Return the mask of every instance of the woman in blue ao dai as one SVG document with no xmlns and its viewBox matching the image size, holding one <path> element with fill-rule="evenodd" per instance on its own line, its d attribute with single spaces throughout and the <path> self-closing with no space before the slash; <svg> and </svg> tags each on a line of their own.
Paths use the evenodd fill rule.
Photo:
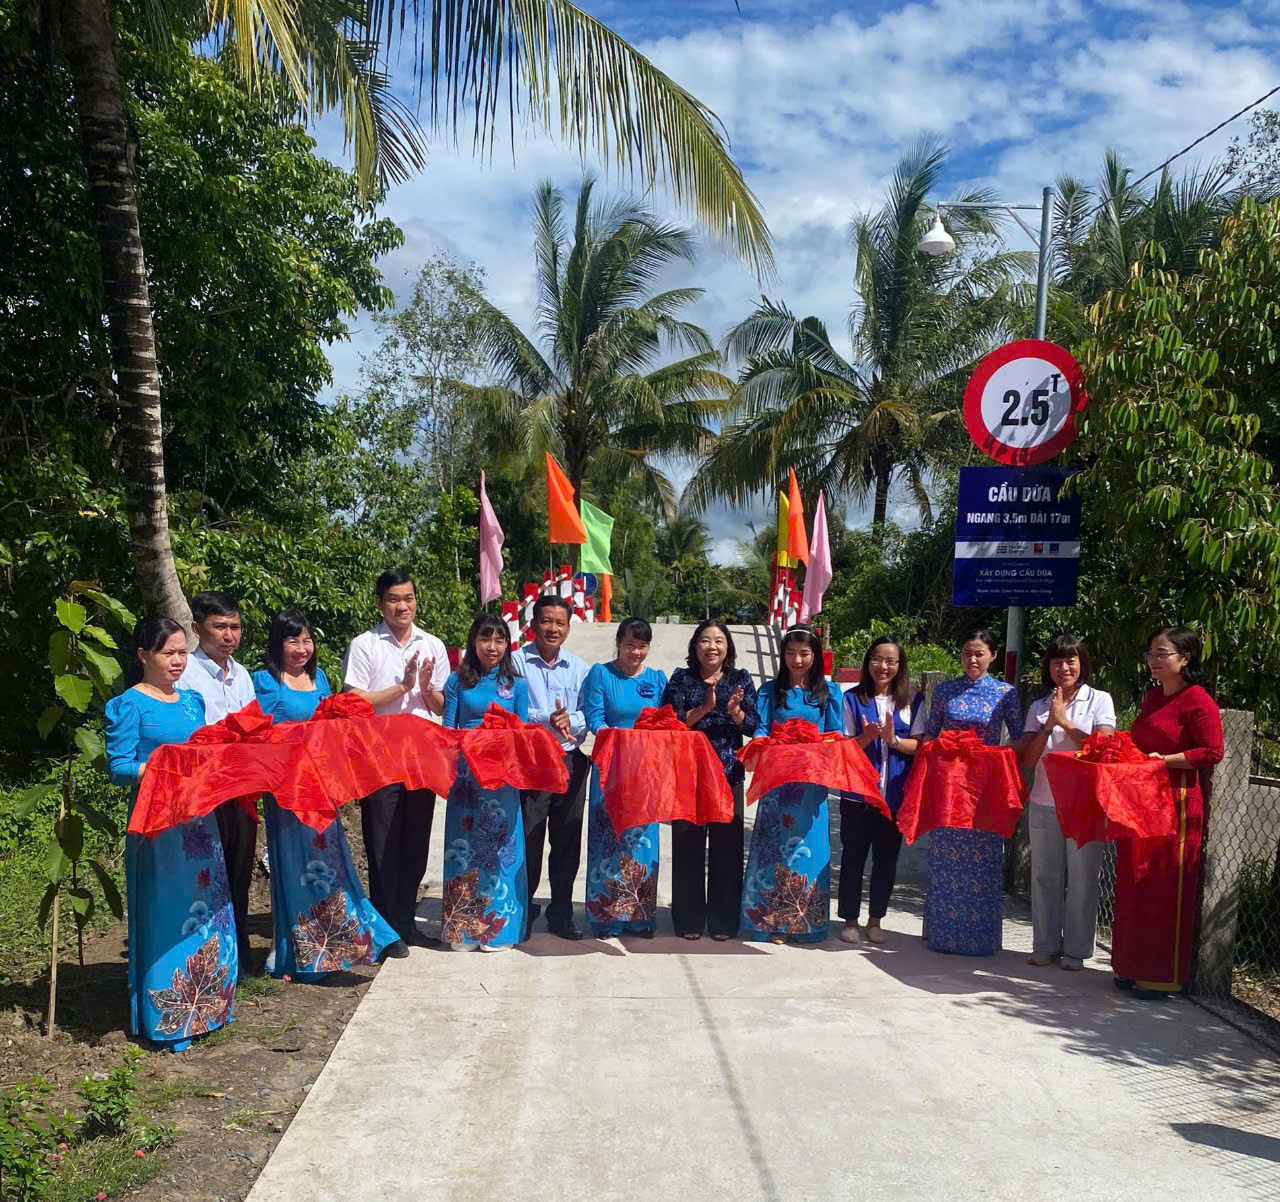
<svg viewBox="0 0 1280 1202">
<path fill-rule="evenodd" d="M 263 796 L 263 805 L 270 872 L 273 920 L 272 975 L 307 982 L 319 981 L 329 972 L 371 963 L 400 939 L 369 901 L 355 871 L 341 819 L 336 817 L 321 833 L 301 822 L 294 813 L 281 807 L 270 794 Z M 326 674 L 319 667 L 309 619 L 300 609 L 290 607 L 277 614 L 268 633 L 267 669 L 254 673 L 253 682 L 259 707 L 277 723 L 307 721 L 331 690 Z"/>
<path fill-rule="evenodd" d="M 827 787 L 794 781 L 764 794 L 758 804 L 743 888 L 742 921 L 746 940 L 775 942 L 819 942 L 826 938 L 830 904 L 830 843 Z M 759 724 L 756 736 L 768 735 L 777 724 L 796 719 L 808 720 L 824 733 L 841 733 L 843 724 L 840 686 L 825 681 L 821 642 L 810 629 L 796 627 L 782 638 L 782 659 L 776 680 L 758 693 Z"/>
<path fill-rule="evenodd" d="M 220 838 L 213 813 L 151 836 L 127 835 L 126 850 L 131 1034 L 143 1036 L 173 1052 L 186 1050 L 194 1036 L 205 1034 L 233 1020 L 238 961 L 234 916 Z M 108 767 L 113 783 L 132 787 L 131 810 L 150 755 L 160 745 L 185 742 L 205 723 L 203 699 L 194 692 L 174 688 L 187 663 L 186 633 L 169 618 L 144 618 L 134 630 L 133 650 L 141 666 L 141 681 L 106 704 L 106 739 Z"/>
<path fill-rule="evenodd" d="M 443 901 L 443 938 L 453 950 L 501 950 L 520 942 L 525 925 L 528 900 L 523 823 L 519 789 L 506 785 L 492 791 L 480 787 L 460 754 L 454 783 L 446 807 Z M 514 671 L 510 653 L 510 639 L 505 620 L 486 614 L 473 621 L 458 670 L 449 677 L 445 687 L 444 727 L 466 731 L 480 726 L 490 705 L 495 704 L 527 721 L 529 711 L 527 682 Z"/>
<path fill-rule="evenodd" d="M 597 768 L 592 768 L 588 817 L 586 907 L 590 929 L 600 939 L 627 933 L 650 939 L 655 935 L 659 862 L 659 823 L 628 828 L 618 836 L 605 809 Z M 658 706 L 668 680 L 663 672 L 643 666 L 652 640 L 652 630 L 644 619 L 628 618 L 618 626 L 614 661 L 593 665 L 584 683 L 580 701 L 588 729 L 594 734 L 605 728 L 631 729 L 643 709 Z"/>
<path fill-rule="evenodd" d="M 965 955 L 990 955 L 1002 950 L 1003 839 L 998 834 L 980 830 L 938 828 L 929 833 L 928 880 L 924 919 L 924 937 L 932 950 Z M 961 658 L 965 675 L 937 686 L 932 696 L 922 744 L 934 739 L 944 730 L 974 730 L 986 745 L 1000 745 L 1002 725 L 1014 741 L 1020 739 L 1024 730 L 1017 689 L 986 674 L 996 656 L 997 642 L 990 632 L 981 629 L 970 632 L 962 643 Z"/>
</svg>

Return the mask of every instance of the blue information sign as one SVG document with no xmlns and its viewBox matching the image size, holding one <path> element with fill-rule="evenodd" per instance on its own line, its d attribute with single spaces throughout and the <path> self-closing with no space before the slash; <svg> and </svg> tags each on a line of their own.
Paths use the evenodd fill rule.
<svg viewBox="0 0 1280 1202">
<path fill-rule="evenodd" d="M 1076 604 L 1081 504 L 1078 494 L 1059 499 L 1059 491 L 1070 470 L 1057 468 L 981 468 L 961 468 L 959 480 L 953 594 L 954 606 L 1059 606 Z"/>
</svg>

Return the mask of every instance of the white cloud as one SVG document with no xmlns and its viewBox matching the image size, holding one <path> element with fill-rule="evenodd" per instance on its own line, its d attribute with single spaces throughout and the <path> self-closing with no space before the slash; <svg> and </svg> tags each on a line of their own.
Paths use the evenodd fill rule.
<svg viewBox="0 0 1280 1202">
<path fill-rule="evenodd" d="M 1105 146 L 1116 146 L 1140 174 L 1276 82 L 1280 33 L 1274 5 L 1247 0 L 1228 12 L 1210 6 L 1149 0 L 1096 4 L 1065 0 L 946 0 L 902 4 L 871 17 L 817 3 L 777 5 L 744 1 L 742 20 L 725 4 L 692 4 L 643 19 L 637 8 L 605 2 L 591 7 L 607 20 L 621 15 L 625 29 L 660 66 L 711 106 L 724 122 L 749 183 L 765 207 L 775 239 L 778 271 L 766 290 L 802 313 L 817 313 L 840 337 L 851 305 L 853 263 L 845 232 L 854 210 L 876 205 L 897 159 L 912 139 L 927 131 L 943 135 L 954 151 L 949 193 L 976 182 L 1013 201 L 1030 202 L 1062 172 L 1094 180 Z M 388 284 L 401 295 L 414 268 L 441 246 L 486 267 L 492 297 L 527 328 L 534 304 L 529 201 L 537 180 L 549 176 L 572 191 L 583 169 L 575 153 L 545 138 L 519 136 L 514 167 L 509 146 L 498 143 L 490 162 L 439 145 L 421 176 L 395 189 L 382 210 L 405 230 L 406 246 L 382 263 Z M 707 290 L 694 315 L 717 338 L 752 307 L 762 288 L 747 269 L 712 244 L 694 269 L 674 273 L 672 282 L 695 282 Z M 362 315 L 349 345 L 332 350 L 336 392 L 357 386 L 358 353 L 373 346 L 374 322 Z M 718 552 L 729 554 L 749 515 L 719 508 L 708 515 Z M 1183 162 L 1205 161 L 1245 127 L 1240 121 Z M 675 32 L 646 38 L 644 30 L 660 26 Z M 850 506 L 850 521 L 866 521 L 866 513 Z M 322 145 L 341 146 L 325 132 Z"/>
</svg>

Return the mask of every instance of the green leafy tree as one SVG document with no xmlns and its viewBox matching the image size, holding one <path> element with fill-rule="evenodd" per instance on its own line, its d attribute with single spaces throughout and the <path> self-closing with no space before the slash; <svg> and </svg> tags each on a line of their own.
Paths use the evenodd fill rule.
<svg viewBox="0 0 1280 1202">
<path fill-rule="evenodd" d="M 701 508 L 717 497 L 740 503 L 775 491 L 794 467 L 807 494 L 823 489 L 831 500 L 873 498 L 873 525 L 885 523 L 890 487 L 903 482 L 924 515 L 931 511 L 927 485 L 930 465 L 938 456 L 951 457 L 953 439 L 939 426 L 943 417 L 957 413 L 968 366 L 1025 320 L 1028 295 L 1022 283 L 1030 267 L 1029 255 L 990 249 L 996 227 L 985 211 L 958 209 L 947 214 L 958 252 L 933 258 L 915 250 L 932 215 L 927 199 L 939 184 L 946 161 L 945 147 L 928 138 L 913 146 L 899 163 L 881 209 L 854 217 L 850 233 L 856 256 L 854 311 L 850 321 L 851 361 L 837 352 L 824 324 L 816 317 L 797 318 L 786 305 L 766 299 L 727 335 L 726 353 L 744 361 L 738 377 L 738 409 L 685 492 L 689 504 Z M 969 204 L 991 204 L 993 194 L 976 190 L 959 198 Z"/>
<path fill-rule="evenodd" d="M 559 95 L 559 130 L 582 149 L 597 145 L 654 183 L 658 177 L 755 263 L 768 265 L 769 241 L 758 207 L 731 158 L 709 111 L 620 38 L 565 0 L 480 5 L 471 0 L 434 0 L 429 35 L 413 21 L 407 30 L 417 72 L 430 94 L 433 122 L 456 129 L 459 112 L 473 115 L 478 146 L 487 142 L 503 94 L 510 110 L 550 127 L 552 96 Z M 114 12 L 102 0 L 33 0 L 39 29 L 70 77 L 89 184 L 115 387 L 120 403 L 120 453 L 138 586 L 148 608 L 184 620 L 188 612 L 170 546 L 163 447 L 162 385 L 157 366 L 157 341 L 138 206 L 133 147 L 115 44 Z M 269 95 L 282 110 L 309 117 L 339 109 L 366 194 L 377 177 L 403 178 L 423 161 L 423 136 L 411 111 L 398 101 L 384 71 L 384 53 L 406 30 L 405 13 L 393 4 L 297 3 L 284 8 L 269 0 L 207 7 L 180 0 L 149 0 L 137 28 L 166 41 L 175 27 L 185 40 L 218 43 L 247 88 Z"/>
<path fill-rule="evenodd" d="M 97 900 L 86 884 L 86 871 L 96 878 L 106 904 L 117 919 L 124 917 L 121 899 L 110 873 L 99 861 L 85 856 L 85 824 L 112 836 L 119 835 L 111 818 L 85 797 L 72 791 L 73 769 L 77 763 L 93 765 L 105 756 L 105 741 L 91 720 L 101 717 L 105 703 L 117 693 L 123 669 L 113 653 L 120 645 L 102 621 L 108 621 L 128 635 L 132 630 L 135 616 L 121 603 L 92 584 L 77 582 L 55 603 L 59 627 L 50 638 L 48 657 L 55 699 L 41 714 L 38 725 L 42 738 L 63 727 L 70 750 L 52 764 L 44 780 L 30 787 L 20 798 L 16 816 L 21 822 L 53 793 L 59 796 L 57 821 L 46 851 L 47 884 L 39 905 L 37 920 L 41 929 L 51 924 L 49 1000 L 45 1033 L 51 1037 L 55 1031 L 60 902 L 66 896 L 76 925 L 79 960 L 83 968 L 83 927 L 92 917 Z M 91 612 L 82 601 L 91 604 L 100 620 L 91 622 Z"/>
<path fill-rule="evenodd" d="M 1155 245 L 1122 287 L 1107 294 L 1090 312 L 1094 332 L 1081 357 L 1092 400 L 1083 420 L 1079 451 L 1087 466 L 1078 478 L 1086 510 L 1123 552 L 1113 557 L 1113 572 L 1097 579 L 1088 605 L 1102 621 L 1089 635 L 1100 659 L 1133 663 L 1152 625 L 1185 620 L 1200 625 L 1222 700 L 1274 702 L 1280 654 L 1280 500 L 1271 465 L 1255 448 L 1263 411 L 1275 405 L 1277 346 L 1273 315 L 1280 302 L 1280 201 L 1264 205 L 1246 198 L 1237 212 L 1224 220 L 1216 246 L 1199 252 L 1194 275 L 1169 270 Z"/>
<path fill-rule="evenodd" d="M 424 464 L 442 493 L 451 491 L 469 465 L 463 456 L 471 434 L 472 417 L 458 382 L 478 383 L 484 364 L 477 342 L 478 300 L 484 293 L 484 270 L 474 262 L 463 265 L 444 252 L 435 254 L 418 269 L 409 299 L 395 310 L 375 317 L 383 340 L 363 364 L 364 391 L 385 406 L 404 412 L 412 424 L 412 454 Z"/>
<path fill-rule="evenodd" d="M 327 448 L 335 438 L 333 419 L 316 399 L 329 377 L 324 344 L 345 335 L 345 317 L 359 307 L 376 310 L 388 297 L 374 263 L 401 236 L 392 223 L 372 218 L 359 204 L 355 178 L 313 153 L 313 143 L 298 126 L 280 126 L 274 106 L 248 96 L 217 62 L 201 59 L 181 44 L 165 55 L 150 49 L 123 24 L 117 47 L 130 121 L 139 138 L 137 169 L 159 341 L 157 368 L 166 386 L 165 457 L 175 489 L 167 501 L 179 545 L 188 526 L 208 524 L 235 538 L 239 522 L 270 521 L 276 540 L 294 521 L 297 497 L 284 482 L 306 448 Z M 25 765 L 37 743 L 36 714 L 23 697 L 30 668 L 57 624 L 53 604 L 68 579 L 92 579 L 136 608 L 142 600 L 132 563 L 132 543 L 120 464 L 121 414 L 101 312 L 101 277 L 69 83 L 63 73 L 50 74 L 14 46 L 26 33 L 13 24 L 13 9 L 0 9 L 0 100 L 13 125 L 0 144 L 0 375 L 0 644 L 0 758 Z M 198 580 L 201 560 L 179 554 L 180 581 L 189 587 Z"/>
<path fill-rule="evenodd" d="M 678 316 L 702 294 L 700 289 L 682 288 L 653 293 L 654 281 L 674 263 L 694 261 L 696 246 L 691 231 L 658 221 L 645 206 L 629 200 L 593 201 L 594 181 L 589 178 L 581 186 L 570 232 L 560 191 L 547 181 L 536 192 L 534 221 L 538 327 L 545 335 L 545 354 L 503 311 L 481 299 L 478 342 L 500 384 L 469 390 L 492 453 L 512 452 L 520 463 L 539 466 L 548 450 L 564 465 L 577 499 L 586 484 L 595 498 L 633 482 L 648 505 L 674 511 L 675 489 L 658 464 L 658 457 L 692 458 L 709 444 L 712 423 L 724 410 L 731 383 L 717 370 L 720 360 L 705 331 Z M 693 354 L 663 363 L 665 355 L 683 348 Z"/>
</svg>

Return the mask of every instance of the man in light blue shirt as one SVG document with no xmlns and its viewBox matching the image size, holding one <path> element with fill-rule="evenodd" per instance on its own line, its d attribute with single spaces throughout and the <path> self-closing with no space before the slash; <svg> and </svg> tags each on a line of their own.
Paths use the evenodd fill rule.
<svg viewBox="0 0 1280 1202">
<path fill-rule="evenodd" d="M 206 722 L 213 725 L 256 699 L 250 673 L 233 659 L 242 637 L 241 611 L 235 598 L 224 592 L 208 591 L 191 597 L 192 629 L 199 644 L 190 657 L 177 686 L 197 692 L 204 700 Z M 257 824 L 234 799 L 216 807 L 214 813 L 220 836 L 235 919 L 241 977 L 252 975 L 248 934 L 249 897 L 256 854 Z"/>
<path fill-rule="evenodd" d="M 547 908 L 547 929 L 564 939 L 577 940 L 584 936 L 573 919 L 572 891 L 580 864 L 585 792 L 590 762 L 579 748 L 588 731 L 580 705 L 581 691 L 589 666 L 580 658 L 562 649 L 569 632 L 571 612 L 567 599 L 547 594 L 535 601 L 532 623 L 535 640 L 512 655 L 516 671 L 528 681 L 529 719 L 546 727 L 561 742 L 570 784 L 564 793 L 528 790 L 521 792 L 526 842 L 526 868 L 530 900 L 540 884 L 544 843 L 549 836 L 548 873 L 551 901 Z M 528 923 L 538 916 L 541 907 L 530 903 Z"/>
</svg>

